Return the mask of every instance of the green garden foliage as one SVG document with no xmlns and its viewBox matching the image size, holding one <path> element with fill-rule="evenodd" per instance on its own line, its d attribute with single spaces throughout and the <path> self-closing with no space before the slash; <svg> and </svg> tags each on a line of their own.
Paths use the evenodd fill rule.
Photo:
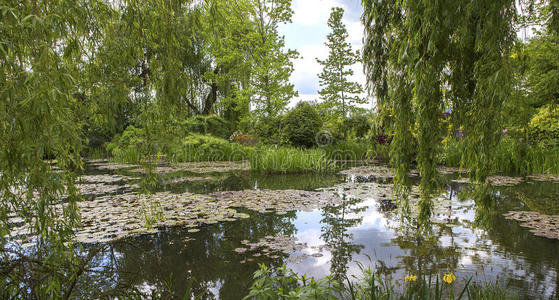
<svg viewBox="0 0 559 300">
<path fill-rule="evenodd" d="M 293 110 L 286 114 L 282 122 L 283 129 L 282 133 L 287 141 L 292 145 L 300 147 L 311 147 L 316 144 L 316 138 L 322 127 L 322 121 L 319 115 L 313 107 L 309 103 L 301 102 Z"/>
<path fill-rule="evenodd" d="M 220 138 L 227 139 L 231 136 L 232 132 L 232 125 L 228 121 L 223 118 L 216 115 L 212 115 L 208 116 L 196 116 L 189 118 L 182 122 L 180 122 L 180 126 L 182 130 L 186 133 L 190 133 L 207 134 Z"/>
<path fill-rule="evenodd" d="M 146 142 L 146 136 L 145 131 L 141 128 L 134 127 L 133 125 L 129 125 L 126 129 L 122 134 L 116 135 L 112 141 L 106 145 L 106 148 L 109 153 L 112 154 L 114 160 L 119 162 L 130 163 L 134 164 L 139 162 L 141 157 L 140 149 Z"/>
<path fill-rule="evenodd" d="M 236 143 L 232 143 L 226 140 L 209 135 L 190 134 L 179 140 L 178 145 L 170 145 L 167 155 L 170 161 L 179 162 L 219 161 L 238 161 L 247 159 L 248 155 L 252 151 L 248 148 Z"/>
<path fill-rule="evenodd" d="M 531 144 L 525 139 L 508 135 L 501 139 L 495 149 L 494 155 L 495 159 L 489 167 L 491 173 L 502 173 L 519 175 L 523 176 L 536 173 L 547 174 L 559 174 L 559 165 L 557 162 L 559 158 L 559 148 Z M 439 162 L 443 165 L 453 167 L 463 167 L 462 163 L 462 156 L 465 150 L 464 144 L 457 141 L 446 143 L 443 150 L 439 156 Z"/>
<path fill-rule="evenodd" d="M 249 130 L 259 137 L 263 144 L 274 145 L 280 145 L 285 143 L 284 137 L 282 135 L 283 125 L 281 116 L 274 117 L 263 117 L 258 119 L 254 124 L 255 124 L 253 128 Z"/>
<path fill-rule="evenodd" d="M 155 154 L 165 155 L 167 161 L 176 162 L 219 161 L 235 161 L 247 159 L 250 149 L 242 145 L 217 137 L 207 134 L 187 133 L 176 135 L 173 139 L 169 139 L 163 144 L 156 144 Z M 148 143 L 146 139 L 145 129 L 137 128 L 133 126 L 129 126 L 124 132 L 107 145 L 107 149 L 112 155 L 114 161 L 129 163 L 138 163 L 147 155 L 142 152 Z"/>
<path fill-rule="evenodd" d="M 559 147 L 559 104 L 550 104 L 540 108 L 532 118 L 529 123 L 528 130 L 530 141 L 539 146 L 548 147 Z"/>
<path fill-rule="evenodd" d="M 327 157 L 332 160 L 366 160 L 373 157 L 371 156 L 374 155 L 370 152 L 371 146 L 369 142 L 345 141 L 339 141 L 334 144 L 326 146 L 321 148 L 325 152 Z"/>
</svg>

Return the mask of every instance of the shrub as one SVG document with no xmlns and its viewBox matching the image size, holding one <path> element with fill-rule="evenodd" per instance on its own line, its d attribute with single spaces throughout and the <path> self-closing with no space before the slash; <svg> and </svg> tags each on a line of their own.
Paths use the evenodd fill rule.
<svg viewBox="0 0 559 300">
<path fill-rule="evenodd" d="M 335 167 L 333 163 L 327 159 L 325 153 L 318 149 L 308 149 L 308 150 L 289 148 L 269 148 L 267 149 L 260 149 L 251 153 L 249 156 L 251 166 L 251 170 L 264 173 L 287 173 L 310 172 L 325 172 L 333 170 Z"/>
<path fill-rule="evenodd" d="M 282 119 L 279 117 L 263 117 L 258 120 L 255 124 L 253 129 L 256 134 L 260 139 L 260 140 L 266 144 L 273 144 L 278 145 L 282 144 Z"/>
<path fill-rule="evenodd" d="M 231 143 L 227 140 L 210 135 L 194 134 L 189 134 L 184 137 L 179 136 L 167 141 L 166 143 L 155 150 L 160 153 L 166 155 L 168 160 L 176 162 L 209 161 L 242 160 L 247 159 L 250 149 L 239 144 Z M 129 163 L 138 163 L 141 157 L 143 147 L 146 143 L 145 135 L 142 129 L 130 125 L 122 134 L 115 137 L 112 142 L 107 145 L 107 151 L 112 154 L 114 161 Z"/>
<path fill-rule="evenodd" d="M 559 106 L 555 105 L 546 105 L 539 109 L 539 111 L 534 115 L 529 123 L 528 129 L 530 140 L 542 146 L 551 147 L 559 146 Z"/>
<path fill-rule="evenodd" d="M 313 107 L 309 103 L 303 102 L 298 104 L 296 108 L 289 112 L 285 117 L 283 121 L 283 128 L 285 137 L 291 144 L 295 146 L 310 147 L 314 145 L 316 136 L 319 132 L 322 126 L 322 121 L 319 115 Z"/>
<path fill-rule="evenodd" d="M 364 112 L 357 111 L 348 118 L 343 121 L 343 128 L 348 132 L 348 138 L 353 138 L 362 139 L 366 137 L 369 133 L 372 128 L 372 119 L 369 115 Z"/>
</svg>

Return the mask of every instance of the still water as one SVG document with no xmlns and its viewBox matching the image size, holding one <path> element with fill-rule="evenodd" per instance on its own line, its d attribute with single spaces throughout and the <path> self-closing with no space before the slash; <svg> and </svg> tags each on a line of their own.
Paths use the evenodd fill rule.
<svg viewBox="0 0 559 300">
<path fill-rule="evenodd" d="M 295 211 L 281 215 L 244 210 L 251 218 L 203 226 L 199 232 L 189 233 L 186 228 L 166 228 L 154 235 L 144 235 L 115 242 L 100 250 L 91 264 L 102 270 L 110 269 L 112 273 L 88 288 L 105 289 L 114 288 L 147 291 L 157 288 L 170 288 L 180 299 L 184 295 L 191 278 L 195 278 L 194 289 L 198 292 L 205 292 L 208 299 L 240 299 L 247 294 L 253 275 L 261 262 L 271 267 L 285 264 L 296 272 L 318 278 L 330 275 L 340 278 L 360 276 L 362 267 L 373 268 L 396 281 L 411 273 L 418 276 L 454 271 L 459 283 L 471 278 L 479 283 L 496 282 L 505 285 L 525 299 L 551 299 L 559 297 L 559 241 L 535 236 L 516 221 L 505 219 L 502 214 L 510 211 L 531 210 L 549 214 L 559 214 L 559 183 L 529 181 L 512 187 L 493 188 L 490 204 L 479 206 L 468 196 L 466 184 L 453 183 L 448 179 L 438 200 L 449 204 L 438 209 L 430 234 L 417 235 L 414 227 L 405 223 L 396 211 L 383 209 L 375 191 L 382 185 L 374 182 L 354 182 L 350 176 L 332 175 L 256 175 L 249 172 L 220 173 L 217 180 L 169 184 L 158 187 L 160 191 L 204 193 L 219 191 L 255 189 L 290 189 L 307 190 L 326 189 L 343 198 L 343 202 L 313 211 Z M 235 251 L 246 243 L 277 236 L 291 237 L 304 246 L 299 249 L 273 257 L 261 256 L 257 257 Z M 93 173 L 119 171 L 88 170 Z"/>
</svg>

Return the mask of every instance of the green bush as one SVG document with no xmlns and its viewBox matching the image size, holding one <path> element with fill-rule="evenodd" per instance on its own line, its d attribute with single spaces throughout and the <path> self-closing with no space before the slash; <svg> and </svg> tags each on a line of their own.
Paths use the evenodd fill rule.
<svg viewBox="0 0 559 300">
<path fill-rule="evenodd" d="M 343 128 L 348 132 L 347 138 L 360 139 L 364 139 L 369 133 L 372 128 L 372 117 L 365 112 L 356 111 L 348 118 L 343 121 Z"/>
<path fill-rule="evenodd" d="M 230 123 L 223 118 L 215 115 L 211 115 L 207 116 L 196 116 L 188 118 L 184 121 L 180 122 L 180 127 L 184 132 L 185 135 L 191 133 L 204 134 L 209 134 L 224 139 L 228 139 L 232 133 L 232 127 Z"/>
<path fill-rule="evenodd" d="M 248 158 L 248 153 L 251 148 L 230 142 L 224 139 L 213 136 L 209 134 L 204 135 L 200 134 L 188 134 L 184 137 L 178 136 L 155 149 L 159 153 L 167 156 L 167 160 L 177 162 L 208 161 L 244 160 Z M 145 133 L 141 128 L 137 128 L 133 126 L 129 126 L 122 134 L 115 137 L 112 142 L 106 146 L 108 152 L 112 154 L 114 161 L 129 163 L 138 163 L 141 157 L 143 147 L 146 143 Z"/>
<path fill-rule="evenodd" d="M 328 160 L 324 152 L 318 149 L 306 149 L 308 150 L 289 148 L 268 148 L 266 149 L 260 149 L 251 153 L 249 156 L 251 166 L 251 170 L 264 173 L 289 173 L 312 172 L 325 172 L 335 170 L 335 165 L 329 160 Z"/>
<path fill-rule="evenodd" d="M 534 115 L 529 123 L 528 132 L 531 141 L 541 146 L 550 147 L 554 147 L 559 146 L 559 105 L 546 105 L 539 109 L 539 111 Z"/>
<path fill-rule="evenodd" d="M 322 121 L 319 115 L 313 107 L 309 103 L 303 102 L 298 104 L 296 108 L 292 110 L 284 117 L 283 124 L 283 134 L 290 144 L 301 147 L 312 147 L 315 143 L 316 135 L 320 132 L 322 125 Z"/>
<path fill-rule="evenodd" d="M 264 144 L 268 144 L 279 145 L 283 143 L 282 138 L 282 121 L 281 117 L 263 117 L 258 120 L 255 124 L 253 130 L 254 132 Z"/>
</svg>

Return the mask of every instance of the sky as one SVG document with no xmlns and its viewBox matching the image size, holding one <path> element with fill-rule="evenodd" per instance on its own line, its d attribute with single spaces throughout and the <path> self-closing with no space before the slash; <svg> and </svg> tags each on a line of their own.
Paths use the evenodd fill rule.
<svg viewBox="0 0 559 300">
<path fill-rule="evenodd" d="M 291 80 L 299 94 L 290 104 L 294 105 L 300 101 L 319 100 L 318 90 L 320 89 L 318 75 L 322 70 L 321 65 L 316 62 L 316 58 L 323 59 L 327 58 L 329 49 L 324 44 L 330 31 L 327 22 L 333 7 L 342 7 L 345 11 L 343 21 L 349 34 L 349 41 L 352 45 L 354 51 L 362 49 L 363 27 L 360 20 L 362 12 L 361 0 L 292 0 L 292 7 L 294 14 L 291 23 L 280 26 L 279 31 L 285 38 L 287 48 L 297 50 L 301 57 L 294 61 L 294 71 L 291 76 Z M 365 77 L 361 64 L 355 64 L 353 80 L 365 85 Z"/>
</svg>

